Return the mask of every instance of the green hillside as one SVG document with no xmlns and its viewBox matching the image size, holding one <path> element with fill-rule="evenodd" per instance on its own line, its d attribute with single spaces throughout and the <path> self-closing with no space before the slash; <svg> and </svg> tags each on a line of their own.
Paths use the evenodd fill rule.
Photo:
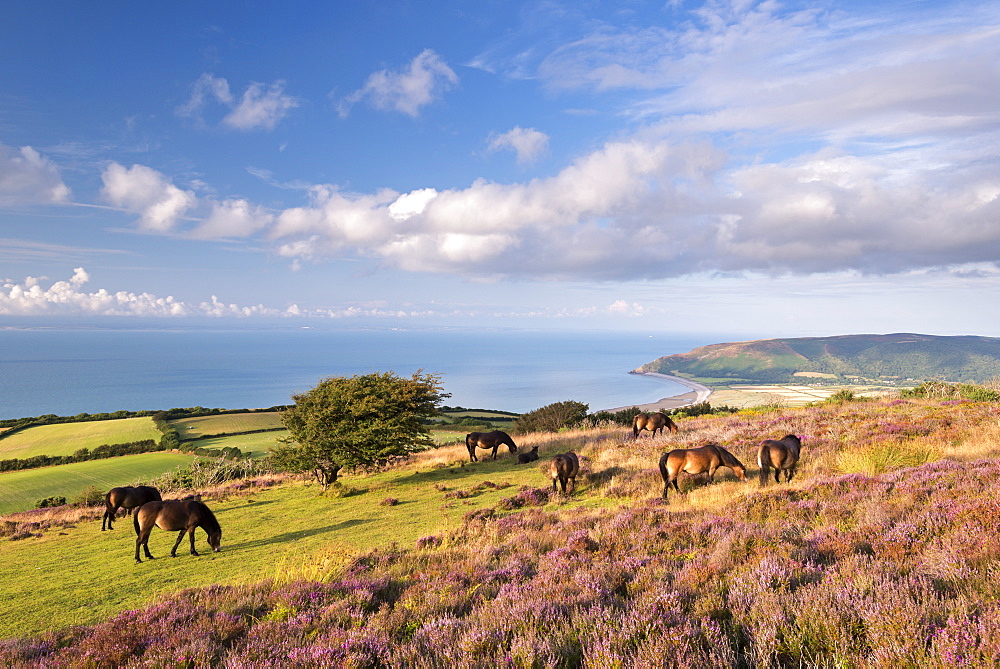
<svg viewBox="0 0 1000 669">
<path fill-rule="evenodd" d="M 1000 338 L 973 336 L 940 336 L 901 333 L 884 335 L 849 335 L 829 337 L 774 339 L 716 344 L 697 348 L 687 353 L 660 357 L 634 371 L 682 375 L 706 379 L 770 383 L 801 381 L 803 376 L 811 376 L 810 383 L 820 379 L 815 374 L 829 375 L 825 379 L 832 383 L 851 381 L 910 384 L 917 381 L 937 379 L 955 382 L 984 382 L 1000 375 Z"/>
</svg>

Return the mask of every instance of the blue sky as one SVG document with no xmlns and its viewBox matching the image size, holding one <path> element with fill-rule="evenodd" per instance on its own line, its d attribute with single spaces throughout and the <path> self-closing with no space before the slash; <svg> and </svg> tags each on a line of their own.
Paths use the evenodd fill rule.
<svg viewBox="0 0 1000 669">
<path fill-rule="evenodd" d="M 617 329 L 780 336 L 883 332 L 1000 335 L 1000 312 L 993 308 L 1000 279 L 1000 10 L 995 2 L 434 2 L 158 3 L 13 2 L 0 8 L 0 324 L 62 322 L 266 324 L 343 327 L 500 327 Z"/>
</svg>

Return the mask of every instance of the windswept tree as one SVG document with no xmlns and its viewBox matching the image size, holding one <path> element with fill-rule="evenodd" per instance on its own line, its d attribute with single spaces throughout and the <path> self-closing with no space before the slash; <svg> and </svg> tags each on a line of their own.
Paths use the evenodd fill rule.
<svg viewBox="0 0 1000 669">
<path fill-rule="evenodd" d="M 329 377 L 307 392 L 292 396 L 295 404 L 282 414 L 282 422 L 291 434 L 285 445 L 275 450 L 273 456 L 276 466 L 290 471 L 311 472 L 324 489 L 336 482 L 341 468 L 376 465 L 434 445 L 425 419 L 437 415 L 440 402 L 451 395 L 442 392 L 439 375 L 417 372 L 408 378 L 400 377 L 391 372 L 376 373 L 346 377 Z"/>
</svg>

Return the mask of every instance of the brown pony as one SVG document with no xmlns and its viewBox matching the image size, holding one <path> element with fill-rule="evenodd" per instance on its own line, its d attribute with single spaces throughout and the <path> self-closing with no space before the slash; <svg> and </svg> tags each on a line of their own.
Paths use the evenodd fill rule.
<svg viewBox="0 0 1000 669">
<path fill-rule="evenodd" d="M 517 464 L 524 464 L 539 460 L 538 451 L 538 445 L 535 445 L 530 451 L 526 453 L 522 453 L 518 454 L 517 459 Z"/>
<path fill-rule="evenodd" d="M 766 486 L 768 482 L 769 469 L 773 467 L 775 482 L 779 484 L 781 471 L 785 471 L 786 483 L 792 479 L 800 456 L 801 446 L 800 438 L 792 434 L 788 434 L 780 440 L 766 440 L 761 443 L 758 450 L 759 480 L 761 486 Z"/>
<path fill-rule="evenodd" d="M 158 489 L 148 486 L 140 486 L 134 487 L 126 486 L 111 489 L 105 496 L 106 510 L 102 519 L 102 531 L 113 529 L 112 521 L 120 508 L 125 510 L 128 515 L 133 509 L 151 501 L 158 501 L 162 499 Z"/>
<path fill-rule="evenodd" d="M 176 557 L 176 551 L 186 531 L 190 536 L 190 555 L 199 555 L 195 548 L 194 534 L 196 528 L 200 527 L 206 531 L 208 542 L 215 553 L 221 549 L 222 530 L 212 511 L 203 502 L 192 500 L 149 501 L 134 513 L 134 527 L 137 534 L 135 556 L 136 563 L 141 563 L 140 554 L 140 546 L 144 549 L 147 559 L 154 559 L 148 548 L 149 537 L 154 526 L 167 531 L 179 531 L 177 539 L 171 551 L 171 557 Z"/>
<path fill-rule="evenodd" d="M 685 449 L 676 449 L 662 455 L 659 463 L 659 467 L 664 486 L 662 497 L 666 499 L 671 486 L 680 493 L 677 480 L 681 472 L 693 475 L 707 472 L 709 481 L 713 481 L 715 472 L 719 467 L 729 467 L 741 481 L 746 481 L 745 468 L 741 462 L 726 449 L 716 444 L 708 444 L 700 447 Z"/>
<path fill-rule="evenodd" d="M 641 430 L 649 429 L 655 438 L 657 430 L 662 434 L 664 428 L 668 429 L 671 433 L 675 433 L 679 430 L 677 426 L 667 415 L 658 412 L 654 413 L 640 413 L 635 416 L 633 420 L 633 434 L 636 439 Z"/>
<path fill-rule="evenodd" d="M 502 431 L 497 430 L 487 433 L 473 432 L 466 435 L 466 444 L 470 457 L 470 461 L 478 461 L 475 452 L 476 447 L 488 450 L 492 448 L 492 459 L 496 459 L 498 447 L 502 444 L 507 445 L 511 454 L 517 452 L 517 447 L 510 435 Z"/>
<path fill-rule="evenodd" d="M 567 493 L 567 483 L 570 484 L 570 493 L 575 492 L 575 480 L 579 472 L 579 460 L 577 455 L 573 452 L 567 452 L 567 453 L 555 455 L 550 462 L 549 471 L 552 480 L 553 490 L 557 491 L 557 481 L 563 493 Z"/>
</svg>

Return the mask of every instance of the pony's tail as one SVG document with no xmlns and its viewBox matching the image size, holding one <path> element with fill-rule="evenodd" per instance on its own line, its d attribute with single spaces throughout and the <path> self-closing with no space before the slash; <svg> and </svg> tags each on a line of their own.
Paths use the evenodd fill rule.
<svg viewBox="0 0 1000 669">
<path fill-rule="evenodd" d="M 140 532 L 140 526 L 138 517 L 139 515 L 139 508 L 136 508 L 133 514 L 133 524 L 135 531 L 136 535 L 138 536 Z"/>
<path fill-rule="evenodd" d="M 759 480 L 759 485 L 763 487 L 767 485 L 769 476 L 769 465 L 765 458 L 765 454 L 769 460 L 769 453 L 766 446 L 762 446 L 758 452 Z"/>
<path fill-rule="evenodd" d="M 663 499 L 667 498 L 669 487 L 669 472 L 667 466 L 667 454 L 664 452 L 659 461 L 659 468 L 662 480 L 663 480 L 664 486 L 662 497 Z"/>
<path fill-rule="evenodd" d="M 637 423 L 633 422 L 633 434 L 634 438 L 637 438 L 640 430 L 639 429 Z"/>
</svg>

